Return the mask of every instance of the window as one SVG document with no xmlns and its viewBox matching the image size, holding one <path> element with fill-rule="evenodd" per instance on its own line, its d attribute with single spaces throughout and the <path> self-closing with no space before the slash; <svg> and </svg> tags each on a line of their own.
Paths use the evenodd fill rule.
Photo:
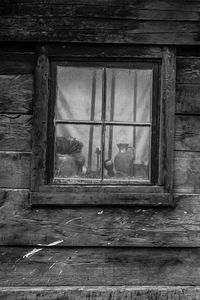
<svg viewBox="0 0 200 300">
<path fill-rule="evenodd" d="M 33 204 L 58 205 L 93 205 L 97 204 L 134 205 L 171 205 L 172 198 L 173 132 L 175 72 L 175 58 L 174 49 L 166 48 L 122 46 L 115 47 L 114 56 L 112 46 L 99 46 L 92 52 L 92 47 L 85 45 L 83 49 L 79 51 L 77 46 L 68 46 L 55 48 L 48 47 L 49 54 L 45 51 L 39 53 L 36 70 L 36 102 L 34 107 L 33 132 L 32 194 L 31 199 Z"/>
</svg>

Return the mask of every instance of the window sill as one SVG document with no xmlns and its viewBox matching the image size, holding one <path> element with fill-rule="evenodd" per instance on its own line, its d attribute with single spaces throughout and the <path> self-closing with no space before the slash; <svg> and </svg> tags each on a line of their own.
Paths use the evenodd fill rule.
<svg viewBox="0 0 200 300">
<path fill-rule="evenodd" d="M 39 191 L 31 192 L 31 204 L 34 206 L 141 206 L 150 207 L 161 206 L 168 207 L 173 205 L 173 199 L 171 194 L 165 192 L 162 186 L 113 186 L 115 185 L 93 186 L 69 185 L 70 186 L 54 185 L 46 185 L 41 187 Z"/>
</svg>

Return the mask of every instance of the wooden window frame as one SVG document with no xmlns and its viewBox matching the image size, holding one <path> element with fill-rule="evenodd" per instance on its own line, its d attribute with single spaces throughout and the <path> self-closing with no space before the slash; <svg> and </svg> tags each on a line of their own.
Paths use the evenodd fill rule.
<svg viewBox="0 0 200 300">
<path fill-rule="evenodd" d="M 173 205 L 173 161 L 174 139 L 175 92 L 176 68 L 176 50 L 174 46 L 155 47 L 149 46 L 121 45 L 76 45 L 69 44 L 65 45 L 56 45 L 40 46 L 37 50 L 37 58 L 35 72 L 35 99 L 33 107 L 33 130 L 31 182 L 31 204 L 39 206 L 41 205 L 48 206 L 68 206 L 85 205 L 89 206 L 102 205 L 115 205 L 119 206 L 123 205 L 138 206 L 169 206 Z M 158 130 L 157 134 L 159 147 L 158 179 L 156 185 L 129 184 L 127 185 L 106 185 L 52 184 L 48 179 L 49 175 L 48 160 L 49 162 L 48 142 L 48 131 L 50 127 L 49 109 L 51 101 L 50 92 L 51 81 L 50 72 L 50 65 L 51 61 L 79 60 L 81 59 L 92 61 L 96 59 L 104 61 L 127 61 L 129 62 L 137 60 L 141 61 L 158 62 L 161 66 L 158 80 L 160 81 L 159 102 Z"/>
</svg>

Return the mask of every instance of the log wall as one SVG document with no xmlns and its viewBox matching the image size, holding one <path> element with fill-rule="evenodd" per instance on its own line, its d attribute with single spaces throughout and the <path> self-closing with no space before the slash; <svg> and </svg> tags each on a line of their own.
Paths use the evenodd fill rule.
<svg viewBox="0 0 200 300">
<path fill-rule="evenodd" d="M 16 4 L 2 0 L 0 6 L 0 46 L 0 299 L 82 299 L 101 300 L 134 299 L 139 300 L 200 299 L 200 104 L 200 47 L 182 47 L 178 45 L 196 45 L 200 44 L 199 23 L 200 4 L 198 0 L 133 1 L 125 0 L 122 6 L 119 1 L 86 0 L 82 1 L 44 0 L 19 0 Z M 34 71 L 36 42 L 54 42 L 86 42 L 161 44 L 177 44 L 177 66 L 174 163 L 174 184 L 175 206 L 166 208 L 116 207 L 39 207 L 31 207 L 29 202 L 30 182 L 30 168 L 32 148 L 32 106 L 34 102 Z M 17 42 L 30 42 L 26 44 L 17 44 Z"/>
</svg>

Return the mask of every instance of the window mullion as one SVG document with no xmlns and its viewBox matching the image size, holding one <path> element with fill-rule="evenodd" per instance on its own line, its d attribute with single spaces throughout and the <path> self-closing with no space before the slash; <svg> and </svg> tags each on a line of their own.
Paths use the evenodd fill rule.
<svg viewBox="0 0 200 300">
<path fill-rule="evenodd" d="M 103 68 L 102 81 L 102 115 L 101 119 L 102 123 L 102 127 L 101 146 L 101 178 L 103 182 L 104 169 L 104 165 L 105 147 L 105 128 L 106 110 L 106 68 Z"/>
<path fill-rule="evenodd" d="M 110 121 L 113 121 L 114 119 L 114 110 L 115 94 L 115 70 L 112 70 L 112 74 L 111 89 L 111 97 L 110 102 L 111 100 L 110 113 Z M 112 158 L 112 154 L 113 138 L 113 125 L 109 126 L 109 142 L 108 155 L 108 159 L 110 159 Z"/>
</svg>

